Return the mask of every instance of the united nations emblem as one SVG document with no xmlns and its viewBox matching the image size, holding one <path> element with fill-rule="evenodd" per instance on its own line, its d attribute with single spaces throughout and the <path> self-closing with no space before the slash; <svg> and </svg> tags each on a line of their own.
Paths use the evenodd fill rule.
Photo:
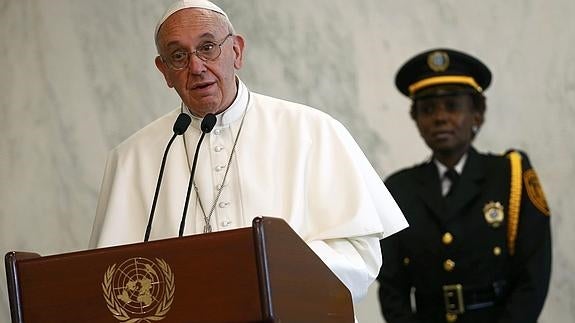
<svg viewBox="0 0 575 323">
<path fill-rule="evenodd" d="M 503 205 L 499 202 L 495 202 L 491 201 L 484 206 L 483 210 L 485 219 L 488 224 L 494 228 L 496 228 L 500 226 L 504 219 L 504 209 Z"/>
<path fill-rule="evenodd" d="M 441 72 L 445 71 L 449 67 L 450 61 L 449 57 L 447 53 L 443 51 L 435 51 L 431 53 L 430 53 L 427 58 L 427 63 L 430 69 L 434 71 L 435 72 Z"/>
<path fill-rule="evenodd" d="M 153 261 L 149 259 L 139 257 L 128 259 L 119 265 L 115 264 L 109 266 L 104 276 L 104 280 L 102 284 L 103 293 L 108 309 L 118 321 L 125 323 L 147 323 L 164 319 L 170 308 L 174 299 L 175 289 L 175 280 L 171 269 L 165 261 L 157 258 Z"/>
</svg>

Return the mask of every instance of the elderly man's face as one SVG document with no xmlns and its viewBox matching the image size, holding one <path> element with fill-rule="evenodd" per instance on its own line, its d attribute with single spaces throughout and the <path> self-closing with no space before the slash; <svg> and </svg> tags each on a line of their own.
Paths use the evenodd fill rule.
<svg viewBox="0 0 575 323">
<path fill-rule="evenodd" d="M 156 57 L 156 65 L 164 76 L 168 86 L 175 89 L 184 103 L 196 115 L 202 117 L 208 113 L 219 113 L 231 105 L 237 93 L 237 86 L 235 80 L 235 70 L 242 67 L 244 42 L 243 38 L 238 35 L 228 36 L 229 30 L 224 18 L 217 13 L 202 9 L 191 8 L 178 11 L 168 18 L 162 25 L 158 33 L 158 45 L 161 57 Z M 194 54 L 190 54 L 198 48 L 210 43 L 217 45 L 221 43 L 221 53 L 217 59 L 204 61 Z M 176 57 L 181 52 L 190 53 L 188 66 L 180 70 L 175 70 L 165 63 L 168 57 Z"/>
</svg>

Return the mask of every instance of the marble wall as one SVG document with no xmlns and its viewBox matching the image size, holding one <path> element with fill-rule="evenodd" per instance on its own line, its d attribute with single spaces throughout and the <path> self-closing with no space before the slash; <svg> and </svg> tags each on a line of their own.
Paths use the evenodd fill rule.
<svg viewBox="0 0 575 323">
<path fill-rule="evenodd" d="M 483 151 L 502 152 L 511 146 L 528 151 L 544 185 L 553 214 L 554 255 L 552 285 L 540 322 L 572 322 L 575 317 L 575 253 L 570 251 L 575 242 L 573 210 L 575 206 L 575 145 L 571 142 L 575 136 L 575 34 L 575 2 L 571 0 L 433 0 L 313 0 L 268 1 L 260 0 L 217 1 L 229 13 L 238 31 L 247 37 L 247 61 L 240 75 L 252 90 L 311 105 L 331 114 L 348 126 L 382 177 L 401 167 L 423 160 L 429 155 L 407 113 L 409 102 L 395 90 L 393 80 L 396 70 L 409 57 L 430 47 L 449 46 L 474 53 L 487 63 L 494 73 L 494 83 L 488 91 L 488 110 L 486 123 L 475 144 Z M 170 1 L 144 0 L 110 0 L 88 1 L 64 0 L 0 0 L 0 250 L 2 254 L 10 250 L 33 251 L 46 255 L 86 249 L 107 151 L 136 130 L 177 105 L 178 97 L 165 86 L 153 63 L 155 55 L 152 36 L 156 20 Z M 383 322 L 376 302 L 374 285 L 369 296 L 357 309 L 361 322 Z M 0 321 L 10 321 L 4 278 L 0 282 Z"/>
</svg>

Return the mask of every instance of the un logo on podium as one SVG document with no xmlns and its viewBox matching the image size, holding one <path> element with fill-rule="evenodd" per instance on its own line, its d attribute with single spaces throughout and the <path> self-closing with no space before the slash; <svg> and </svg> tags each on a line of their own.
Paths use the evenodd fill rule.
<svg viewBox="0 0 575 323">
<path fill-rule="evenodd" d="M 159 321 L 164 319 L 174 300 L 175 284 L 174 276 L 170 267 L 164 260 L 157 258 L 153 261 L 149 259 L 139 257 L 129 259 L 123 262 L 118 267 L 116 263 L 107 268 L 102 285 L 103 293 L 108 309 L 118 321 L 125 323 L 142 323 Z"/>
</svg>

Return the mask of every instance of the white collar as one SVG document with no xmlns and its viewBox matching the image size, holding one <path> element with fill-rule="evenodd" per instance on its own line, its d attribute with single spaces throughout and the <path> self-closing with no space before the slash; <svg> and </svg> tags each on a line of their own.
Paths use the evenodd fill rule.
<svg viewBox="0 0 575 323">
<path fill-rule="evenodd" d="M 466 152 L 461 158 L 458 162 L 453 168 L 460 176 L 461 174 L 467 159 L 468 155 Z M 448 169 L 448 167 L 444 165 L 436 159 L 432 159 L 437 167 L 440 180 L 441 178 L 442 180 L 444 176 Z"/>
<path fill-rule="evenodd" d="M 233 102 L 227 109 L 220 113 L 216 115 L 217 120 L 214 129 L 219 128 L 227 127 L 232 123 L 240 119 L 244 112 L 247 108 L 249 96 L 249 90 L 245 84 L 237 76 L 236 78 L 238 87 L 238 91 L 236 96 Z M 203 119 L 193 115 L 188 107 L 184 105 L 184 112 L 191 116 L 192 119 L 191 126 L 197 129 L 201 129 L 201 123 Z"/>
</svg>

